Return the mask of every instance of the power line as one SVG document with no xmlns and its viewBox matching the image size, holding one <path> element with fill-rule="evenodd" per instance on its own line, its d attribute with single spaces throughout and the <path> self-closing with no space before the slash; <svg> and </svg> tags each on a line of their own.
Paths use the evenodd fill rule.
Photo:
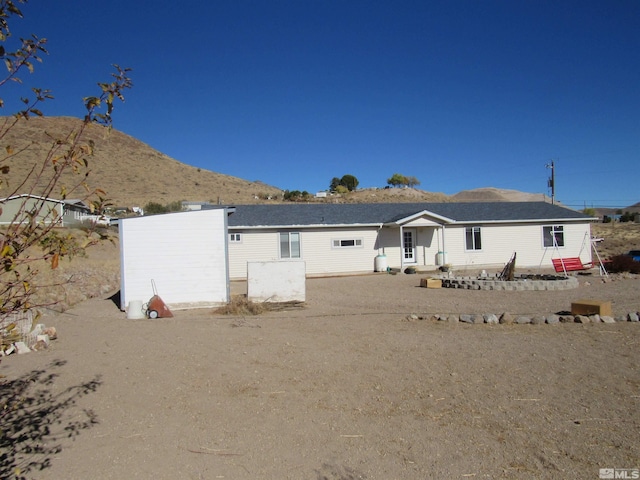
<svg viewBox="0 0 640 480">
<path fill-rule="evenodd" d="M 640 209 L 640 207 L 633 207 L 627 204 L 626 205 L 618 204 L 594 204 L 590 202 L 585 205 L 585 202 L 579 203 L 580 204 L 560 202 L 565 206 L 575 208 L 582 208 L 580 209 L 587 208 L 602 208 L 619 209 L 623 209 L 636 208 Z"/>
</svg>

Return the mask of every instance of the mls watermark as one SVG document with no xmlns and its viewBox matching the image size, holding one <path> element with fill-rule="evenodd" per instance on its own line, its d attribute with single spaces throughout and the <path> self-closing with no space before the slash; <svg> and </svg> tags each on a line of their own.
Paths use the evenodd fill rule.
<svg viewBox="0 0 640 480">
<path fill-rule="evenodd" d="M 599 479 L 640 479 L 640 468 L 600 468 L 599 471 Z"/>
</svg>

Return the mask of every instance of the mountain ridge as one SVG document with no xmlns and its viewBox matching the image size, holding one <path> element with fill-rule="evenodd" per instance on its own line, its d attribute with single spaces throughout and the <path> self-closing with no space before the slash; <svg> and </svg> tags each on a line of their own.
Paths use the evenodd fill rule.
<svg viewBox="0 0 640 480">
<path fill-rule="evenodd" d="M 141 141 L 114 128 L 109 130 L 99 125 L 89 125 L 84 140 L 93 142 L 94 152 L 88 159 L 91 172 L 87 180 L 93 188 L 98 187 L 106 192 L 106 196 L 114 206 L 143 206 L 152 201 L 163 205 L 179 201 L 206 202 L 216 204 L 247 204 L 281 202 L 283 192 L 280 188 L 257 181 L 250 181 L 188 165 L 158 151 Z M 10 180 L 9 187 L 3 184 L 0 197 L 7 197 L 28 173 L 30 168 L 43 162 L 56 139 L 65 138 L 71 131 L 80 127 L 83 120 L 73 117 L 34 117 L 27 120 L 22 119 L 2 137 L 0 145 L 5 148 L 9 145 L 20 154 L 9 155 L 0 162 L 0 166 L 10 166 L 10 174 L 3 177 Z M 341 195 L 329 195 L 325 198 L 313 198 L 307 200 L 341 203 L 410 202 L 549 201 L 548 197 L 540 193 L 530 193 L 491 187 L 485 187 L 459 192 L 453 195 L 410 188 L 367 188 Z M 15 117 L 0 117 L 0 125 L 9 121 Z M 27 186 L 18 189 L 17 193 L 26 193 Z M 76 198 L 73 193 L 68 198 Z"/>
<path fill-rule="evenodd" d="M 90 173 L 88 180 L 92 188 L 100 187 L 115 205 L 132 206 L 141 206 L 151 202 L 166 204 L 179 200 L 202 201 L 213 203 L 258 203 L 259 198 L 281 194 L 281 190 L 272 186 L 194 167 L 178 161 L 158 151 L 141 141 L 114 128 L 110 130 L 94 124 L 88 126 L 84 140 L 93 143 L 94 153 L 88 157 Z M 78 128 L 82 121 L 74 117 L 36 117 L 21 121 L 2 138 L 1 146 L 11 145 L 12 149 L 20 153 L 3 161 L 1 165 L 7 165 L 11 168 L 8 178 L 14 182 L 2 190 L 11 191 L 26 176 L 33 165 L 41 164 L 57 138 L 66 138 L 70 131 Z M 25 185 L 18 193 L 23 193 L 29 185 Z M 0 117 L 0 124 L 9 117 Z M 70 175 L 64 181 L 71 182 Z M 69 197 L 78 196 L 71 193 Z"/>
</svg>

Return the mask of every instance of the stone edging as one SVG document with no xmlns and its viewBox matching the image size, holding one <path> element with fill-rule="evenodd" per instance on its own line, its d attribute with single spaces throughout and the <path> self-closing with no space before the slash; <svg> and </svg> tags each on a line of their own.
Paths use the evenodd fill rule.
<svg viewBox="0 0 640 480">
<path fill-rule="evenodd" d="M 522 276 L 513 281 L 504 281 L 493 278 L 483 279 L 472 277 L 464 277 L 442 278 L 442 288 L 451 288 L 481 290 L 530 291 L 553 290 L 564 290 L 577 288 L 579 285 L 578 279 L 573 276 L 563 278 L 547 279 L 527 278 L 526 276 Z"/>
<path fill-rule="evenodd" d="M 547 324 L 570 323 L 602 323 L 631 322 L 640 323 L 640 312 L 631 312 L 626 315 L 613 317 L 609 316 L 601 316 L 597 314 L 587 316 L 583 315 L 559 314 L 537 315 L 514 315 L 505 312 L 500 315 L 492 314 L 432 314 L 425 316 L 420 316 L 415 314 L 407 315 L 406 321 L 427 320 L 452 323 L 458 323 L 460 322 L 474 324 Z"/>
</svg>

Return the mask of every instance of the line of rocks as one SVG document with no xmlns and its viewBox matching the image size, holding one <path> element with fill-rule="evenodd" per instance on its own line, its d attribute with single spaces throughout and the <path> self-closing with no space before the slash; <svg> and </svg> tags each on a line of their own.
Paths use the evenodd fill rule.
<svg viewBox="0 0 640 480">
<path fill-rule="evenodd" d="M 432 314 L 420 316 L 421 315 L 411 314 L 406 317 L 407 321 L 427 320 L 452 323 L 487 324 L 547 324 L 570 323 L 606 323 L 610 324 L 618 322 L 636 322 L 640 323 L 640 312 L 631 312 L 626 315 L 618 316 L 614 317 L 610 316 L 602 316 L 598 314 L 590 315 L 573 315 L 563 312 L 555 314 L 541 315 L 515 315 L 505 312 L 500 315 L 494 314 Z"/>
<path fill-rule="evenodd" d="M 494 278 L 455 277 L 442 279 L 442 288 L 470 289 L 471 290 L 495 290 L 518 291 L 564 290 L 577 288 L 579 285 L 578 279 L 573 276 L 565 277 L 547 276 L 547 278 L 538 278 L 531 276 L 522 276 L 510 281 L 505 281 Z"/>
</svg>

